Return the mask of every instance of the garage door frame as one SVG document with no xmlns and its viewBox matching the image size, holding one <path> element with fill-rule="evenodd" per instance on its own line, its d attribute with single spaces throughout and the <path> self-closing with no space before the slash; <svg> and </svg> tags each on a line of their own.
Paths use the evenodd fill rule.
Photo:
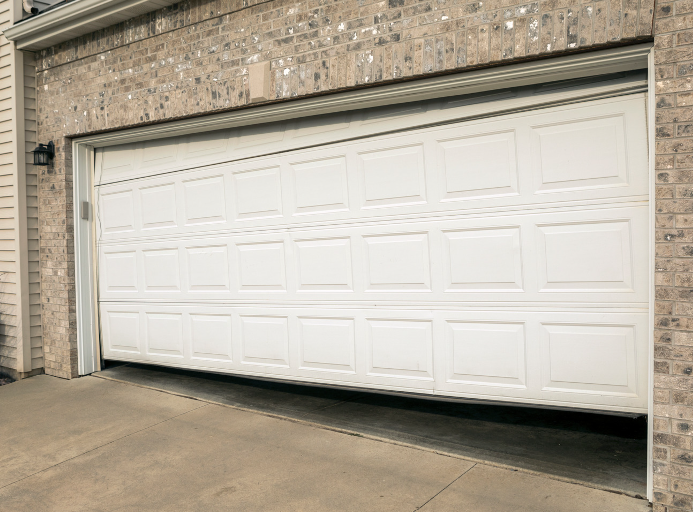
<svg viewBox="0 0 693 512">
<path fill-rule="evenodd" d="M 650 321 L 649 337 L 648 408 L 649 412 L 648 459 L 648 498 L 652 499 L 652 444 L 654 315 L 654 84 L 652 44 L 642 44 L 575 55 L 402 83 L 241 109 L 229 112 L 76 138 L 72 140 L 75 244 L 76 315 L 77 321 L 78 374 L 87 375 L 100 369 L 100 358 L 96 274 L 95 229 L 93 220 L 94 188 L 94 149 L 142 140 L 148 140 L 318 115 L 468 94 L 556 81 L 589 77 L 648 68 L 648 114 L 650 239 L 649 311 Z M 551 103 L 537 103 L 537 99 L 515 109 L 555 105 L 579 99 L 576 91 L 554 94 Z M 498 110 L 490 109 L 484 115 L 498 114 Z"/>
</svg>

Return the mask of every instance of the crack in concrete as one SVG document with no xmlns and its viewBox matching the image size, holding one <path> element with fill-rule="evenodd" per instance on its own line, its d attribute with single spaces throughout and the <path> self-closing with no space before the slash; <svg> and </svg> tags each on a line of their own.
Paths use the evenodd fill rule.
<svg viewBox="0 0 693 512">
<path fill-rule="evenodd" d="M 419 511 L 439 495 L 456 482 L 475 467 L 476 467 L 477 463 L 475 463 L 451 482 L 420 506 L 415 509 L 414 508 L 414 512 Z"/>
</svg>

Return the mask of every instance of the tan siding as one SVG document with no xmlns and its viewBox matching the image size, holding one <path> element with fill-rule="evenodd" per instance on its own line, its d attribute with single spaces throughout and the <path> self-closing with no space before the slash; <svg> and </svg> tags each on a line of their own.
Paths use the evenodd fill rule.
<svg viewBox="0 0 693 512">
<path fill-rule="evenodd" d="M 20 323 L 18 294 L 20 290 L 18 283 L 20 267 L 17 262 L 15 249 L 19 246 L 17 240 L 15 202 L 17 171 L 16 167 L 15 142 L 20 142 L 28 163 L 32 160 L 31 152 L 36 145 L 36 70 L 33 54 L 23 54 L 23 64 L 20 69 L 14 70 L 15 61 L 19 67 L 22 59 L 15 60 L 13 45 L 0 33 L 0 365 L 16 369 L 17 361 L 17 339 Z M 23 331 L 31 348 L 31 369 L 43 367 L 43 348 L 41 320 L 38 228 L 38 176 L 33 166 L 27 164 L 26 169 L 19 170 L 26 178 L 26 230 L 28 254 L 28 283 L 24 285 L 29 295 L 29 312 L 23 317 L 29 320 L 30 326 Z M 0 32 L 12 24 L 11 1 L 0 1 Z M 13 98 L 15 83 L 19 84 L 20 92 L 23 96 L 23 111 L 16 112 Z M 18 135 L 16 131 L 18 124 L 24 127 L 24 133 Z M 23 88 L 15 76 L 19 72 L 23 78 Z M 23 123 L 14 119 L 15 114 L 23 115 Z"/>
<path fill-rule="evenodd" d="M 14 157 L 12 153 L 13 128 L 12 71 L 11 46 L 4 37 L 0 37 L 0 312 L 1 318 L 0 329 L 0 365 L 16 369 L 16 327 L 17 323 L 15 285 L 17 276 L 15 272 L 16 268 L 14 248 L 15 229 L 13 201 L 14 187 Z M 6 28 L 10 22 L 9 1 L 0 2 L 0 29 Z"/>
<path fill-rule="evenodd" d="M 30 322 L 31 327 L 32 369 L 43 368 L 43 340 L 40 310 L 39 242 L 38 217 L 38 174 L 33 165 L 26 165 L 27 224 L 27 231 L 29 254 L 29 278 L 30 298 L 29 302 L 31 311 Z M 31 152 L 36 146 L 37 137 L 36 130 L 36 69 L 33 54 L 24 53 L 24 103 L 26 162 L 33 162 L 33 156 Z M 38 314 L 34 314 L 33 307 L 38 306 Z"/>
</svg>

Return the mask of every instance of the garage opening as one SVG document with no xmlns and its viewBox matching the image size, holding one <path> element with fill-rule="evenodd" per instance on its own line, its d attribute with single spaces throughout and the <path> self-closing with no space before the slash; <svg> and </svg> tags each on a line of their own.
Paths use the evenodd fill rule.
<svg viewBox="0 0 693 512">
<path fill-rule="evenodd" d="M 548 84 L 190 135 L 98 148 L 95 153 L 94 200 L 100 330 L 103 358 L 325 385 L 637 414 L 647 412 L 649 313 L 649 197 L 645 72 L 630 72 L 590 79 Z"/>
</svg>

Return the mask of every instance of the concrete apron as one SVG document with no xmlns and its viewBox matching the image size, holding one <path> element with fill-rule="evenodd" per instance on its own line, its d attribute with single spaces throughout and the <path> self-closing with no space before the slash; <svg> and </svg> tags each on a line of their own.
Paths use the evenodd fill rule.
<svg viewBox="0 0 693 512">
<path fill-rule="evenodd" d="M 215 403 L 295 420 L 318 426 L 445 454 L 466 460 L 542 474 L 552 478 L 636 496 L 646 495 L 646 418 L 637 419 L 582 413 L 522 408 L 464 404 L 388 396 L 380 394 L 346 391 L 262 381 L 143 365 L 129 364 L 112 367 L 96 375 Z"/>
<path fill-rule="evenodd" d="M 504 469 L 423 450 L 325 429 L 296 420 L 289 421 L 262 413 L 250 412 L 92 376 L 68 381 L 46 376 L 40 376 L 0 387 L 0 440 L 0 511 L 69 510 L 123 510 L 356 511 L 489 511 L 576 512 L 602 510 L 616 512 L 649 511 L 647 501 L 526 473 Z"/>
</svg>

